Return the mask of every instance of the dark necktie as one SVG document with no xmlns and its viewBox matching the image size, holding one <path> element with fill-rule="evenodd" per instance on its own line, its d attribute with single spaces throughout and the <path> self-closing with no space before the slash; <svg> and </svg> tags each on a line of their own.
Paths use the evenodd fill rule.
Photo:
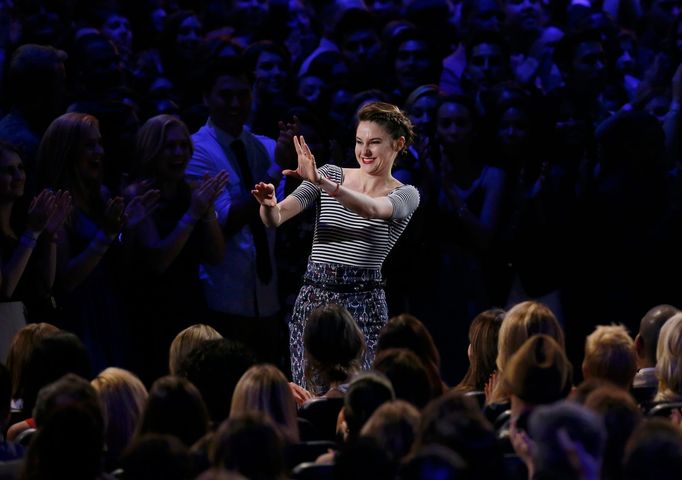
<svg viewBox="0 0 682 480">
<path fill-rule="evenodd" d="M 269 249 L 265 227 L 259 216 L 253 216 L 249 221 L 249 227 L 253 235 L 256 251 L 256 266 L 258 276 L 263 283 L 269 283 L 272 276 L 272 269 L 270 260 Z M 235 155 L 241 174 L 243 182 L 249 191 L 252 189 L 255 184 L 248 162 L 245 145 L 241 139 L 237 139 L 231 142 L 231 148 Z"/>
</svg>

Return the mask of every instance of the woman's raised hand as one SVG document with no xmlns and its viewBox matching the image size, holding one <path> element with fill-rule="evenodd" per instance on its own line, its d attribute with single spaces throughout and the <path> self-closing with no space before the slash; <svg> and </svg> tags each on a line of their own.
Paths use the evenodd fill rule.
<svg viewBox="0 0 682 480">
<path fill-rule="evenodd" d="M 122 197 L 116 197 L 108 200 L 105 207 L 104 216 L 101 227 L 102 232 L 108 236 L 113 237 L 118 234 L 125 224 L 125 215 L 124 217 L 125 202 Z"/>
<path fill-rule="evenodd" d="M 123 214 L 124 220 L 124 224 L 127 229 L 134 228 L 144 220 L 158 207 L 158 203 L 160 199 L 160 191 L 155 189 L 149 189 L 144 194 L 135 196 L 126 206 Z"/>
<path fill-rule="evenodd" d="M 275 188 L 273 184 L 269 183 L 260 182 L 255 185 L 253 190 L 251 190 L 252 195 L 255 197 L 259 204 L 268 207 L 273 207 L 277 205 L 277 200 L 275 194 Z"/>
<path fill-rule="evenodd" d="M 47 224 L 55 209 L 55 194 L 46 188 L 38 196 L 34 197 L 30 204 L 28 211 L 28 228 L 37 233 L 41 232 L 45 229 Z"/>
<path fill-rule="evenodd" d="M 213 206 L 216 199 L 222 193 L 227 183 L 228 175 L 226 171 L 221 171 L 212 177 L 205 175 L 192 191 L 191 208 L 192 215 L 198 218 L 206 214 Z"/>
<path fill-rule="evenodd" d="M 48 220 L 45 229 L 48 234 L 54 236 L 61 228 L 72 209 L 72 201 L 70 193 L 66 191 L 59 190 L 55 195 L 55 207 L 52 214 Z"/>
<path fill-rule="evenodd" d="M 314 156 L 305 141 L 303 135 L 299 136 L 294 136 L 293 139 L 294 144 L 298 158 L 298 165 L 296 170 L 284 170 L 282 173 L 287 176 L 298 178 L 309 181 L 313 183 L 318 183 L 321 178 L 317 169 Z"/>
</svg>

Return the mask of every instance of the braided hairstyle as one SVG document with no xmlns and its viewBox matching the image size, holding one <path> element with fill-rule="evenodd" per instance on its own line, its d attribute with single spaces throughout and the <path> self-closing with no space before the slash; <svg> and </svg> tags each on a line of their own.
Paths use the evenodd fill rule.
<svg viewBox="0 0 682 480">
<path fill-rule="evenodd" d="M 398 140 L 402 135 L 405 139 L 405 143 L 401 152 L 406 152 L 408 147 L 414 142 L 415 136 L 412 124 L 407 115 L 395 105 L 383 102 L 373 102 L 365 105 L 358 111 L 357 116 L 358 123 L 364 121 L 373 122 L 383 126 L 393 140 Z"/>
</svg>

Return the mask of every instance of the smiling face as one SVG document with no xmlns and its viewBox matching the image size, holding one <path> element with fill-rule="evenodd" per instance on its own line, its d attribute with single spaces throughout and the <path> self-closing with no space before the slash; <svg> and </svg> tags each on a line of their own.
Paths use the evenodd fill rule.
<svg viewBox="0 0 682 480">
<path fill-rule="evenodd" d="M 285 60 L 279 55 L 273 52 L 267 51 L 263 51 L 258 58 L 255 70 L 255 75 L 256 87 L 258 91 L 272 96 L 281 94 L 285 90 L 287 75 L 287 70 Z"/>
<path fill-rule="evenodd" d="M 356 158 L 362 170 L 368 173 L 375 174 L 382 174 L 389 173 L 397 155 L 402 149 L 405 143 L 405 138 L 401 137 L 396 140 L 392 139 L 386 129 L 376 122 L 365 121 L 361 121 L 358 125 L 356 132 L 356 139 L 355 152 Z"/>
<path fill-rule="evenodd" d="M 190 141 L 184 129 L 178 125 L 172 125 L 167 128 L 163 144 L 160 149 L 156 161 L 156 170 L 159 177 L 164 180 L 173 180 L 178 181 L 183 179 L 186 166 L 189 160 L 191 154 Z"/>
<path fill-rule="evenodd" d="M 18 154 L 9 150 L 2 150 L 0 153 L 0 199 L 5 200 L 15 200 L 23 195 L 26 177 L 23 164 Z"/>
<path fill-rule="evenodd" d="M 102 145 L 102 140 L 100 132 L 97 126 L 91 124 L 85 126 L 83 132 L 83 136 L 79 152 L 79 158 L 76 166 L 78 176 L 83 181 L 87 183 L 94 182 L 101 183 L 103 172 L 103 165 L 102 161 L 104 152 Z"/>
</svg>

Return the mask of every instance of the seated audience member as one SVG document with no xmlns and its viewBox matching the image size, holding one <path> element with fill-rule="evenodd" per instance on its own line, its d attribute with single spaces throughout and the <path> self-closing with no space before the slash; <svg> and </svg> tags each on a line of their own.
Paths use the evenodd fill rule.
<svg viewBox="0 0 682 480">
<path fill-rule="evenodd" d="M 231 417 L 222 424 L 215 435 L 211 452 L 211 462 L 213 467 L 237 472 L 250 479 L 270 479 L 275 480 L 285 478 L 284 443 L 274 426 L 264 415 L 253 412 Z"/>
<path fill-rule="evenodd" d="M 515 448 L 528 467 L 529 478 L 575 479 L 582 478 L 598 479 L 606 440 L 606 431 L 601 417 L 585 407 L 569 401 L 563 401 L 549 405 L 541 406 L 534 410 L 529 419 L 528 433 L 518 432 L 524 437 L 526 442 L 532 442 L 533 447 L 524 449 Z"/>
<path fill-rule="evenodd" d="M 403 400 L 396 400 L 384 403 L 372 414 L 360 431 L 360 437 L 374 439 L 390 457 L 393 462 L 400 463 L 410 451 L 415 440 L 420 419 L 420 413 L 414 406 Z"/>
<path fill-rule="evenodd" d="M 682 433 L 678 426 L 665 419 L 659 418 L 645 419 L 634 431 L 627 442 L 623 462 L 624 479 L 629 480 L 674 480 L 679 478 L 679 473 L 682 469 Z"/>
<path fill-rule="evenodd" d="M 204 342 L 192 350 L 188 355 L 180 368 L 179 375 L 186 378 L 199 390 L 208 410 L 212 422 L 215 427 L 229 416 L 234 389 L 240 378 L 254 363 L 253 355 L 243 344 L 227 339 L 217 339 Z"/>
<path fill-rule="evenodd" d="M 505 371 L 503 380 L 511 396 L 511 424 L 515 424 L 517 428 L 526 428 L 527 417 L 534 408 L 540 405 L 549 404 L 567 397 L 572 387 L 572 367 L 564 352 L 555 340 L 546 335 L 534 335 L 527 340 L 511 358 Z"/>
<path fill-rule="evenodd" d="M 658 380 L 655 373 L 656 359 L 656 349 L 660 331 L 664 323 L 671 317 L 680 311 L 671 305 L 663 305 L 656 306 L 649 310 L 641 320 L 639 331 L 634 341 L 637 365 L 638 369 L 633 381 L 633 388 L 644 388 L 651 387 L 655 390 L 658 385 Z"/>
<path fill-rule="evenodd" d="M 465 461 L 473 478 L 503 478 L 503 456 L 502 451 L 492 426 L 485 417 L 474 399 L 459 392 L 448 392 L 428 404 L 423 411 L 416 440 L 413 447 L 413 452 L 418 452 L 424 447 L 435 445 L 444 446 L 453 451 Z"/>
<path fill-rule="evenodd" d="M 223 338 L 214 328 L 204 324 L 196 324 L 186 328 L 176 335 L 170 346 L 169 359 L 169 372 L 173 375 L 178 374 L 183 361 L 196 346 L 206 341 L 219 339 Z"/>
<path fill-rule="evenodd" d="M 469 474 L 470 470 L 466 463 L 459 454 L 452 450 L 443 446 L 434 444 L 421 447 L 402 464 L 399 475 L 402 480 L 423 480 L 433 478 L 439 478 L 456 480 L 462 478 L 470 478 Z"/>
<path fill-rule="evenodd" d="M 382 374 L 371 372 L 367 372 L 359 375 L 352 381 L 344 399 L 344 406 L 339 416 L 339 423 L 337 431 L 345 442 L 350 442 L 356 439 L 365 423 L 380 406 L 386 402 L 395 400 L 395 393 L 389 380 Z"/>
<path fill-rule="evenodd" d="M 416 354 L 423 363 L 427 370 L 434 395 L 439 395 L 448 388 L 442 380 L 440 374 L 441 361 L 439 352 L 433 339 L 427 328 L 419 319 L 412 315 L 404 313 L 389 319 L 388 323 L 381 330 L 378 341 L 377 352 L 391 348 L 405 348 Z"/>
<path fill-rule="evenodd" d="M 409 350 L 402 348 L 392 348 L 386 350 L 378 351 L 372 366 L 373 370 L 384 374 L 390 381 L 394 389 L 397 398 L 407 401 L 420 410 L 433 398 L 437 396 L 433 391 L 427 370 L 419 357 Z"/>
<path fill-rule="evenodd" d="M 95 389 L 85 379 L 73 374 L 67 374 L 41 390 L 36 403 L 35 420 L 37 430 L 32 439 L 26 457 L 22 478 L 33 479 L 96 479 L 102 473 L 104 444 L 104 420 Z"/>
<path fill-rule="evenodd" d="M 488 404 L 504 404 L 509 402 L 509 393 L 506 385 L 500 381 L 503 376 L 508 363 L 513 355 L 527 339 L 536 334 L 547 334 L 555 340 L 564 352 L 565 350 L 564 332 L 555 315 L 546 305 L 535 301 L 524 301 L 513 306 L 505 315 L 500 328 L 498 339 L 498 352 L 496 361 L 497 371 L 486 386 L 486 396 Z"/>
<path fill-rule="evenodd" d="M 34 350 L 41 339 L 59 330 L 58 328 L 51 324 L 47 323 L 35 323 L 27 325 L 19 330 L 14 336 L 7 356 L 6 365 L 10 372 L 11 376 L 13 411 L 20 414 L 23 404 L 23 400 L 25 385 L 26 366 Z"/>
<path fill-rule="evenodd" d="M 235 387 L 230 410 L 230 416 L 245 414 L 251 412 L 257 412 L 265 415 L 272 423 L 285 443 L 292 444 L 299 441 L 299 435 L 296 412 L 296 405 L 287 380 L 283 373 L 273 365 L 261 364 L 252 367 L 245 372 Z"/>
<path fill-rule="evenodd" d="M 584 379 L 595 378 L 602 378 L 624 389 L 629 390 L 636 372 L 636 358 L 633 340 L 622 325 L 615 325 L 607 326 L 601 325 L 596 327 L 595 331 L 587 337 L 585 345 L 585 354 L 582 366 L 583 375 Z"/>
<path fill-rule="evenodd" d="M 175 436 L 151 433 L 147 433 L 136 438 L 125 450 L 121 462 L 125 479 L 132 480 L 162 479 L 167 480 L 185 480 L 193 477 L 191 457 L 187 446 Z"/>
<path fill-rule="evenodd" d="M 387 451 L 378 443 L 374 439 L 360 437 L 352 442 L 345 444 L 335 458 L 333 469 L 333 477 L 341 479 L 356 479 L 365 478 L 375 480 L 393 480 L 397 469 L 397 465 L 390 457 Z"/>
<path fill-rule="evenodd" d="M 332 304 L 314 310 L 310 315 L 306 324 L 303 337 L 306 362 L 304 375 L 311 394 L 328 397 L 342 397 L 347 391 L 349 382 L 360 371 L 362 355 L 365 349 L 364 337 L 356 322 L 346 308 L 340 305 Z M 307 398 L 298 396 L 299 401 Z"/>
<path fill-rule="evenodd" d="M 37 398 L 42 388 L 59 379 L 67 373 L 72 373 L 82 378 L 91 378 L 91 368 L 90 359 L 84 345 L 76 335 L 65 331 L 58 331 L 43 338 L 38 342 L 25 366 L 23 403 L 22 416 L 25 420 L 13 424 L 9 429 L 7 435 L 9 440 L 13 440 L 24 430 L 35 427 L 37 421 L 33 416 Z"/>
<path fill-rule="evenodd" d="M 660 331 L 657 347 L 657 353 L 656 374 L 659 381 L 658 391 L 654 399 L 657 402 L 661 402 L 682 401 L 682 369 L 680 363 L 680 359 L 682 356 L 682 312 L 674 315 L 666 321 Z"/>
<path fill-rule="evenodd" d="M 627 392 L 613 385 L 608 384 L 596 389 L 586 397 L 584 406 L 594 411 L 603 417 L 607 435 L 606 445 L 604 452 L 601 476 L 602 480 L 619 479 L 623 478 L 623 469 L 622 462 L 625 446 L 632 433 L 642 420 L 642 412 L 632 396 Z"/>
<path fill-rule="evenodd" d="M 468 351 L 469 367 L 462 381 L 453 388 L 457 391 L 469 392 L 474 391 L 483 391 L 492 374 L 496 369 L 496 363 L 499 332 L 505 313 L 502 309 L 495 308 L 483 311 L 474 318 L 469 329 L 469 346 Z"/>
<path fill-rule="evenodd" d="M 158 379 L 152 386 L 146 403 L 139 421 L 135 437 L 148 433 L 166 434 L 175 436 L 189 448 L 209 431 L 209 416 L 205 405 L 197 388 L 184 378 L 175 376 L 166 376 Z"/>
<path fill-rule="evenodd" d="M 105 425 L 106 461 L 107 470 L 112 471 L 118 466 L 121 454 L 132 438 L 140 418 L 148 395 L 147 390 L 139 378 L 131 372 L 120 368 L 110 367 L 101 372 L 90 382 L 97 392 L 102 408 Z"/>
</svg>

